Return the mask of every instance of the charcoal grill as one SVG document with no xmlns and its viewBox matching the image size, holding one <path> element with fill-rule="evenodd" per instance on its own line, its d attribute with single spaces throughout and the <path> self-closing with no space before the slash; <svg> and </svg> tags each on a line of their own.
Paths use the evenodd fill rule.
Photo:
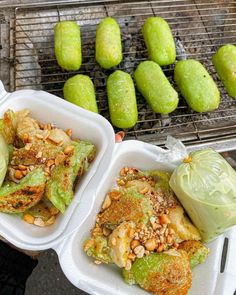
<svg viewBox="0 0 236 295">
<path fill-rule="evenodd" d="M 127 139 L 136 139 L 162 146 L 167 135 L 172 135 L 182 140 L 185 144 L 195 146 L 217 144 L 220 148 L 223 144 L 227 150 L 236 148 L 236 101 L 227 95 L 223 86 L 217 77 L 211 60 L 212 56 L 220 46 L 229 43 L 236 44 L 236 1 L 177 0 L 134 1 L 89 1 L 48 1 L 44 3 L 40 3 L 20 4 L 12 5 L 8 18 L 0 19 L 2 35 L 1 39 L 8 37 L 9 43 L 2 43 L 4 47 L 1 56 L 1 64 L 2 74 L 11 91 L 28 88 L 45 90 L 63 98 L 62 88 L 65 80 L 77 73 L 89 74 L 95 84 L 98 104 L 100 113 L 109 119 L 109 115 L 105 85 L 107 76 L 114 70 L 104 70 L 99 67 L 95 60 L 94 46 L 96 25 L 106 16 L 113 16 L 120 25 L 122 33 L 123 61 L 116 69 L 124 70 L 132 75 L 134 70 L 140 62 L 147 59 L 147 53 L 141 33 L 141 28 L 146 18 L 154 15 L 163 17 L 169 22 L 175 38 L 177 50 L 177 60 L 188 58 L 193 58 L 202 62 L 206 67 L 215 80 L 220 90 L 222 99 L 219 109 L 208 113 L 199 114 L 190 110 L 180 95 L 179 107 L 172 113 L 165 116 L 153 113 L 139 93 L 137 92 L 139 119 L 137 125 L 132 129 L 125 130 Z M 65 20 L 75 20 L 81 26 L 83 63 L 79 71 L 75 72 L 68 72 L 61 69 L 55 61 L 53 39 L 53 28 L 56 23 Z M 162 68 L 170 81 L 173 85 L 173 65 Z M 8 66 L 11 75 L 6 75 Z"/>
</svg>

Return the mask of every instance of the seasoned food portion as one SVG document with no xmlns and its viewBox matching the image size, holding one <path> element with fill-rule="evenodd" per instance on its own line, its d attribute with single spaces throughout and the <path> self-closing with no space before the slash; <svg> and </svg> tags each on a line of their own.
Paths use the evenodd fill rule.
<svg viewBox="0 0 236 295">
<path fill-rule="evenodd" d="M 96 34 L 96 60 L 101 67 L 105 69 L 108 69 L 118 65 L 122 60 L 122 55 L 121 34 L 119 25 L 116 20 L 110 17 L 108 17 L 103 19 L 97 27 Z"/>
<path fill-rule="evenodd" d="M 78 74 L 68 79 L 65 83 L 63 89 L 63 94 L 65 99 L 70 102 L 76 104 L 76 105 L 93 112 L 98 113 L 98 109 L 96 99 L 95 91 L 93 83 L 89 76 Z"/>
<path fill-rule="evenodd" d="M 61 162 L 52 170 L 50 179 L 47 182 L 45 193 L 45 196 L 51 201 L 53 205 L 63 213 L 64 213 L 66 208 L 71 202 L 73 198 L 73 188 L 76 178 L 83 174 L 83 173 L 95 157 L 95 149 L 93 145 L 86 142 L 80 141 L 78 142 L 73 142 L 73 144 L 67 147 L 67 153 L 61 153 Z"/>
<path fill-rule="evenodd" d="M 18 184 L 10 183 L 8 182 L 4 183 L 0 189 L 0 211 L 7 213 L 18 213 L 23 212 L 27 209 L 33 206 L 40 201 L 44 193 L 45 186 L 46 182 L 46 178 L 42 169 L 38 168 L 31 172 L 23 178 L 21 180 Z"/>
<path fill-rule="evenodd" d="M 163 18 L 159 17 L 150 17 L 146 19 L 146 20 L 143 26 L 142 31 L 144 39 L 148 52 L 149 58 L 153 61 L 157 63 L 161 66 L 169 65 L 175 62 L 176 55 L 176 51 L 174 39 L 170 28 L 167 22 Z"/>
<path fill-rule="evenodd" d="M 178 102 L 178 94 L 172 86 L 166 77 L 161 68 L 158 64 L 152 61 L 145 61 L 140 63 L 134 73 L 134 76 L 138 90 L 146 100 L 154 112 L 162 114 L 167 114 L 173 112 L 177 108 Z"/>
<path fill-rule="evenodd" d="M 188 291 L 191 286 L 192 282 L 192 275 L 189 261 L 188 256 L 186 252 L 182 250 L 174 250 L 169 253 L 168 252 L 159 254 L 157 253 L 153 253 L 149 255 L 142 258 L 139 258 L 135 261 L 130 270 L 123 270 L 123 274 L 125 281 L 129 284 L 137 284 L 144 289 L 154 294 L 161 295 L 177 295 L 177 294 L 181 295 L 188 294 Z"/>
<path fill-rule="evenodd" d="M 225 87 L 228 94 L 234 98 L 236 98 L 236 46 L 231 44 L 227 44 L 219 48 L 215 54 L 212 59 L 214 66 L 221 80 Z"/>
<path fill-rule="evenodd" d="M 93 144 L 85 141 L 72 139 L 72 130 L 70 129 L 64 131 L 50 123 L 44 124 L 31 117 L 29 110 L 22 110 L 15 113 L 8 109 L 0 123 L 0 146 L 2 143 L 0 155 L 0 173 L 2 168 L 4 182 L 0 188 L 0 211 L 7 213 L 22 213 L 23 220 L 31 224 L 39 226 L 46 226 L 54 223 L 59 212 L 64 213 L 67 207 L 73 199 L 74 195 L 74 190 L 77 180 L 84 174 L 95 157 L 96 150 Z"/>
<path fill-rule="evenodd" d="M 107 82 L 107 91 L 109 107 L 111 121 L 113 125 L 119 128 L 130 128 L 134 126 L 137 122 L 138 118 L 138 114 L 136 98 L 135 89 L 133 81 L 129 74 L 119 70 L 117 70 L 108 77 Z"/>
<path fill-rule="evenodd" d="M 117 180 L 117 186 L 110 190 L 106 195 L 100 211 L 97 216 L 95 226 L 91 231 L 91 237 L 86 240 L 84 244 L 84 250 L 88 256 L 93 258 L 96 264 L 106 263 L 114 264 L 123 270 L 123 274 L 125 281 L 129 284 L 137 284 L 142 288 L 155 294 L 171 295 L 180 294 L 187 294 L 192 282 L 192 275 L 190 267 L 194 266 L 205 261 L 209 251 L 201 242 L 199 232 L 187 217 L 169 185 L 170 175 L 165 172 L 156 170 L 150 171 L 144 171 L 134 168 L 125 167 L 121 169 L 119 177 Z"/>
<path fill-rule="evenodd" d="M 218 89 L 216 84 L 203 65 L 199 61 L 190 59 L 177 62 L 174 72 L 174 78 L 179 88 L 181 93 L 190 107 L 197 112 L 208 112 L 218 108 L 220 101 L 220 93 Z"/>
<path fill-rule="evenodd" d="M 62 21 L 57 24 L 54 29 L 54 41 L 55 53 L 57 61 L 61 68 L 70 71 L 75 71 L 79 69 L 81 65 L 82 61 L 81 42 L 80 32 L 80 28 L 75 21 Z"/>
<path fill-rule="evenodd" d="M 188 240 L 180 243 L 179 248 L 187 252 L 190 261 L 190 265 L 192 269 L 193 268 L 199 264 L 204 262 L 206 259 L 209 253 L 209 249 L 203 245 L 200 241 L 192 240 Z"/>
</svg>

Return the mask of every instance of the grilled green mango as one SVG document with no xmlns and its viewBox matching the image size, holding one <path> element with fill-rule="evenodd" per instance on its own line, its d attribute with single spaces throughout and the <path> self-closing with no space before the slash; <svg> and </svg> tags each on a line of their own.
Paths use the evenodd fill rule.
<svg viewBox="0 0 236 295">
<path fill-rule="evenodd" d="M 46 178 L 42 169 L 39 168 L 34 170 L 24 177 L 18 184 L 12 183 L 4 183 L 0 190 L 0 212 L 9 213 L 19 213 L 23 212 L 33 206 L 40 201 L 43 195 L 45 187 L 46 182 Z"/>
<path fill-rule="evenodd" d="M 181 249 L 187 252 L 190 261 L 190 265 L 192 269 L 193 268 L 199 264 L 203 263 L 206 259 L 209 253 L 209 249 L 205 246 L 199 241 L 193 240 L 187 240 L 189 241 L 184 241 L 179 244 L 179 249 Z"/>
<path fill-rule="evenodd" d="M 77 177 L 82 175 L 87 168 L 89 163 L 94 159 L 95 155 L 95 149 L 94 145 L 84 141 L 80 141 L 78 142 L 73 142 L 75 148 L 74 149 L 71 155 L 70 155 L 60 164 L 53 169 L 51 177 L 48 181 L 46 187 L 45 195 L 52 203 L 55 207 L 63 213 L 65 212 L 66 206 L 68 206 L 72 200 L 74 195 L 73 190 L 74 183 Z"/>
<path fill-rule="evenodd" d="M 7 143 L 8 144 L 12 144 L 14 141 L 16 133 L 16 123 L 17 125 L 15 113 L 11 110 L 9 110 L 5 112 L 3 117 L 0 121 L 0 135 L 1 133 Z"/>
</svg>

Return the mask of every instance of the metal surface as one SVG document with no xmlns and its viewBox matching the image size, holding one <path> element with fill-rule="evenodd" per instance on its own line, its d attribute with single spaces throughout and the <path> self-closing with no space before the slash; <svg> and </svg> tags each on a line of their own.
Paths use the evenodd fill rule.
<svg viewBox="0 0 236 295">
<path fill-rule="evenodd" d="M 163 0 L 153 1 L 87 1 L 75 2 L 63 1 L 57 5 L 47 4 L 17 7 L 11 21 L 10 58 L 13 63 L 11 70 L 10 86 L 12 91 L 24 88 L 42 89 L 62 97 L 62 88 L 65 80 L 77 73 L 87 74 L 92 78 L 95 85 L 100 113 L 109 119 L 107 100 L 105 88 L 106 78 L 113 70 L 103 70 L 95 62 L 94 46 L 96 25 L 106 16 L 113 16 L 119 22 L 122 33 L 122 41 L 124 58 L 122 62 L 117 68 L 124 70 L 132 74 L 140 61 L 147 59 L 147 53 L 141 33 L 141 28 L 145 19 L 150 16 L 157 15 L 164 17 L 169 23 L 175 37 L 177 52 L 177 60 L 185 58 L 192 58 L 200 60 L 206 67 L 217 83 L 221 93 L 222 101 L 218 110 L 209 113 L 199 114 L 190 110 L 182 98 L 176 111 L 165 116 L 153 113 L 139 93 L 137 93 L 139 120 L 136 126 L 132 129 L 126 130 L 126 139 L 137 139 L 160 145 L 165 141 L 167 135 L 171 134 L 190 145 L 206 143 L 211 145 L 217 141 L 220 145 L 236 137 L 236 101 L 227 95 L 223 86 L 217 77 L 211 61 L 212 56 L 220 45 L 229 43 L 236 44 L 236 1 Z M 83 56 L 83 63 L 81 69 L 76 72 L 68 72 L 60 69 L 55 59 L 53 47 L 53 28 L 56 23 L 63 20 L 76 20 L 81 28 Z M 173 83 L 173 65 L 162 68 L 169 79 Z"/>
</svg>

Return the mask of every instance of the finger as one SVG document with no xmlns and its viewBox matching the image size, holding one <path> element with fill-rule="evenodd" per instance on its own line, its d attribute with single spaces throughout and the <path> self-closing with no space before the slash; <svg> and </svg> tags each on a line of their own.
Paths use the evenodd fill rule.
<svg viewBox="0 0 236 295">
<path fill-rule="evenodd" d="M 125 132 L 121 131 L 115 134 L 115 142 L 117 143 L 122 142 L 122 141 L 125 136 Z"/>
</svg>

